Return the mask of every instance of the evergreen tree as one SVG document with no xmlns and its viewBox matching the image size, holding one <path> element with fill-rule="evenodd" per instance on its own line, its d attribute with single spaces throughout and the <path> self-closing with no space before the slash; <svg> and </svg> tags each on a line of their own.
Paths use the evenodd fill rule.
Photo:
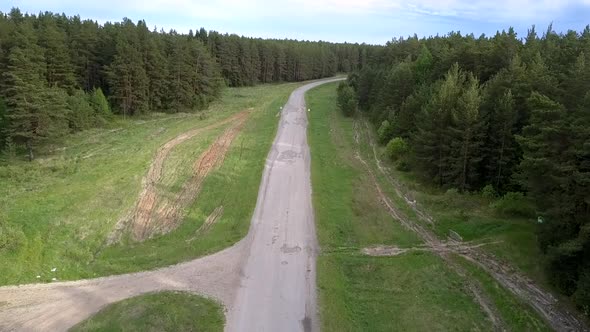
<svg viewBox="0 0 590 332">
<path fill-rule="evenodd" d="M 0 151 L 4 150 L 6 146 L 7 140 L 7 136 L 9 127 L 7 116 L 7 110 L 6 105 L 3 99 L 3 98 L 0 97 Z"/>
<path fill-rule="evenodd" d="M 472 188 L 478 177 L 477 169 L 478 163 L 481 159 L 480 149 L 482 144 L 480 114 L 479 109 L 481 101 L 481 89 L 478 81 L 470 73 L 467 80 L 464 84 L 464 88 L 452 115 L 452 128 L 453 140 L 451 144 L 451 150 L 449 176 L 452 183 L 462 191 Z"/>
<path fill-rule="evenodd" d="M 64 89 L 69 92 L 73 92 L 77 84 L 75 79 L 73 67 L 70 61 L 70 55 L 67 48 L 65 31 L 58 27 L 53 16 L 48 14 L 42 18 L 40 45 L 44 50 L 44 56 L 46 64 L 46 79 L 49 86 L 55 86 Z"/>
<path fill-rule="evenodd" d="M 352 116 L 356 110 L 357 104 L 353 89 L 345 82 L 341 82 L 338 87 L 337 100 L 338 105 L 343 114 L 347 116 Z"/>
<path fill-rule="evenodd" d="M 444 80 L 438 83 L 431 100 L 429 104 L 424 107 L 417 120 L 417 131 L 413 138 L 413 145 L 415 152 L 415 168 L 422 171 L 423 175 L 434 179 L 434 182 L 442 186 L 448 184 L 448 178 L 449 174 L 452 136 L 449 128 L 452 123 L 452 114 L 457 113 L 457 103 L 461 95 L 465 75 L 460 70 L 457 64 L 451 67 Z"/>
<path fill-rule="evenodd" d="M 96 126 L 98 117 L 88 100 L 88 96 L 81 90 L 76 90 L 72 95 L 67 98 L 67 102 L 69 110 L 68 121 L 70 129 L 74 131 L 78 131 L 90 128 Z"/>
<path fill-rule="evenodd" d="M 2 75 L 3 85 L 2 89 L 7 108 L 6 117 L 8 124 L 5 137 L 16 144 L 25 145 L 28 151 L 29 161 L 34 159 L 34 148 L 42 141 L 57 136 L 62 133 L 64 108 L 60 109 L 63 105 L 58 98 L 56 91 L 48 89 L 44 77 L 44 61 L 42 53 L 36 44 L 33 28 L 28 24 L 22 24 L 14 31 L 13 40 L 14 46 L 10 49 L 6 70 Z"/>
<path fill-rule="evenodd" d="M 89 105 L 93 108 L 94 112 L 98 117 L 107 118 L 112 115 L 108 102 L 105 96 L 100 88 L 94 89 L 89 97 Z"/>
<path fill-rule="evenodd" d="M 124 28 L 117 37 L 116 44 L 116 54 L 113 61 L 107 70 L 109 85 L 111 93 L 111 98 L 116 109 L 125 116 L 144 113 L 149 109 L 148 91 L 149 87 L 149 82 L 141 54 L 138 47 L 138 43 L 135 25 L 127 19 L 123 23 Z"/>
</svg>

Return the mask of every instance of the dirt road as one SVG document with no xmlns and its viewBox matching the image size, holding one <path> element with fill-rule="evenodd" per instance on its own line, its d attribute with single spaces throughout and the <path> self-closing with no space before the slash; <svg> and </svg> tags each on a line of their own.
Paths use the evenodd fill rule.
<svg viewBox="0 0 590 332">
<path fill-rule="evenodd" d="M 315 299 L 315 269 L 316 239 L 311 201 L 310 158 L 306 137 L 307 122 L 304 93 L 315 86 L 336 80 L 330 79 L 308 84 L 294 91 L 282 112 L 279 129 L 272 148 L 267 159 L 260 188 L 256 207 L 248 235 L 235 245 L 215 254 L 188 262 L 152 271 L 70 282 L 58 282 L 46 284 L 0 287 L 0 331 L 64 331 L 111 303 L 149 292 L 165 290 L 182 290 L 194 292 L 216 299 L 225 305 L 227 312 L 226 331 L 309 331 L 318 329 Z"/>
</svg>

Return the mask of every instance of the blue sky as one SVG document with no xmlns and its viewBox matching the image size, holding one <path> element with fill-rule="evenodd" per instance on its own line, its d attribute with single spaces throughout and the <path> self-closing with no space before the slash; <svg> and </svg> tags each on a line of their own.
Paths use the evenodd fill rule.
<svg viewBox="0 0 590 332">
<path fill-rule="evenodd" d="M 200 28 L 256 37 L 286 38 L 343 42 L 362 42 L 382 44 L 394 37 L 407 36 L 416 33 L 420 36 L 444 34 L 450 31 L 489 35 L 513 25 L 520 37 L 524 37 L 528 28 L 535 24 L 539 33 L 545 30 L 548 24 L 552 22 L 556 31 L 581 30 L 590 22 L 590 0 L 406 0 L 245 0 L 93 0 L 1 0 L 0 11 L 8 11 L 13 7 L 18 7 L 23 11 L 34 13 L 41 11 L 63 12 L 70 15 L 80 14 L 81 18 L 90 18 L 100 22 L 121 20 L 124 16 L 134 20 L 145 19 L 149 26 L 186 32 Z"/>
</svg>

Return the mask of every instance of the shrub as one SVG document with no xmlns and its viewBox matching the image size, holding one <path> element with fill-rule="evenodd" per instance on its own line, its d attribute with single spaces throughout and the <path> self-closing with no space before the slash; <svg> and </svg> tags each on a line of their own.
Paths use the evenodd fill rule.
<svg viewBox="0 0 590 332">
<path fill-rule="evenodd" d="M 403 159 L 406 155 L 408 151 L 408 146 L 404 139 L 400 137 L 396 137 L 389 141 L 386 147 L 386 154 L 391 160 L 395 161 Z"/>
<path fill-rule="evenodd" d="M 395 165 L 396 169 L 403 172 L 409 172 L 411 169 L 410 163 L 408 161 L 404 159 L 401 159 L 397 161 Z"/>
<path fill-rule="evenodd" d="M 101 89 L 98 88 L 93 90 L 93 91 L 89 96 L 89 102 L 94 111 L 98 116 L 103 117 L 110 117 L 112 114 L 107 100 Z"/>
<path fill-rule="evenodd" d="M 384 120 L 381 124 L 377 131 L 378 135 L 379 143 L 384 144 L 390 140 L 392 126 L 388 120 Z"/>
<path fill-rule="evenodd" d="M 345 116 L 351 116 L 356 112 L 357 103 L 354 91 L 350 85 L 345 82 L 341 82 L 338 87 L 337 94 L 337 102 L 340 109 Z"/>
<path fill-rule="evenodd" d="M 497 193 L 493 186 L 491 184 L 487 184 L 481 191 L 481 196 L 488 199 L 493 199 L 497 197 Z"/>
<path fill-rule="evenodd" d="M 519 192 L 508 192 L 501 198 L 492 204 L 492 207 L 498 214 L 506 216 L 531 217 L 534 217 L 535 213 L 535 210 L 531 202 L 525 197 L 523 193 Z"/>
<path fill-rule="evenodd" d="M 77 90 L 73 95 L 68 97 L 68 105 L 70 109 L 69 119 L 69 125 L 72 130 L 77 131 L 87 129 L 93 126 L 95 122 L 95 118 L 94 109 L 90 105 L 88 101 L 87 95 L 81 90 Z"/>
</svg>

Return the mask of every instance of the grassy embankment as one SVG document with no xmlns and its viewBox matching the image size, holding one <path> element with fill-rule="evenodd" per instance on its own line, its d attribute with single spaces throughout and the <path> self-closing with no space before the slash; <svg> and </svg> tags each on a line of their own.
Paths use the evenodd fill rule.
<svg viewBox="0 0 590 332">
<path fill-rule="evenodd" d="M 139 331 L 143 332 L 178 331 L 201 331 L 205 332 L 222 331 L 224 324 L 223 312 L 220 306 L 212 301 L 192 294 L 179 292 L 159 292 L 140 296 L 120 301 L 105 308 L 92 317 L 80 323 L 71 329 L 72 332 L 93 331 Z"/>
<path fill-rule="evenodd" d="M 31 163 L 19 158 L 0 164 L 0 264 L 3 268 L 0 277 L 0 285 L 43 281 L 76 279 L 143 270 L 168 265 L 217 251 L 234 243 L 246 234 L 254 207 L 265 159 L 276 131 L 278 107 L 285 103 L 290 93 L 298 84 L 282 84 L 225 90 L 223 97 L 206 111 L 196 114 L 162 115 L 141 119 L 119 119 L 111 129 L 88 130 L 69 137 L 59 144 L 44 149 L 50 153 L 39 154 L 38 159 Z M 233 143 L 220 168 L 211 172 L 205 180 L 199 197 L 190 207 L 181 226 L 169 234 L 139 243 L 125 241 L 121 244 L 104 247 L 105 240 L 118 220 L 133 207 L 141 187 L 141 182 L 158 148 L 166 142 L 187 130 L 208 125 L 248 108 L 254 108 L 252 115 Z M 163 182 L 157 187 L 163 194 L 179 192 L 182 183 L 190 176 L 192 163 L 226 127 L 220 127 L 202 133 L 176 147 L 164 164 Z M 221 204 L 224 208 L 223 215 L 213 228 L 193 241 L 189 241 L 208 215 Z M 54 267 L 58 268 L 56 272 L 49 272 Z"/>
<path fill-rule="evenodd" d="M 336 84 L 329 84 L 310 91 L 307 98 L 310 111 L 309 140 L 312 157 L 312 174 L 313 200 L 321 252 L 318 262 L 318 282 L 321 320 L 324 331 L 369 331 L 474 330 L 492 330 L 491 324 L 466 288 L 466 281 L 446 265 L 444 261 L 434 254 L 426 251 L 412 251 L 395 257 L 367 257 L 358 252 L 361 248 L 380 244 L 410 247 L 422 243 L 415 234 L 405 229 L 389 215 L 380 203 L 370 177 L 355 156 L 354 119 L 343 117 L 336 107 Z M 545 330 L 544 324 L 529 308 L 503 289 L 486 274 L 468 263 L 458 261 L 466 269 L 469 277 L 479 281 L 486 295 L 494 304 L 506 328 L 510 330 Z M 370 165 L 384 191 L 391 197 L 394 203 L 410 217 L 416 217 L 406 203 L 393 195 L 393 189 L 384 177 L 379 175 L 370 144 L 361 140 L 359 152 Z M 448 205 L 434 214 L 438 219 L 444 211 L 449 214 L 448 221 L 435 225 L 435 232 L 445 238 L 446 228 L 454 227 L 468 240 L 475 239 L 451 222 L 453 213 Z M 514 228 L 496 226 L 483 233 L 480 237 L 512 238 L 521 228 L 515 227 L 512 232 L 500 231 Z M 532 251 L 530 242 L 516 240 L 513 245 Z M 511 221 L 497 219 L 496 223 L 507 223 Z M 525 260 L 531 265 L 534 259 Z M 428 203 L 428 208 L 437 206 Z M 423 197 L 416 194 L 419 200 Z"/>
</svg>

